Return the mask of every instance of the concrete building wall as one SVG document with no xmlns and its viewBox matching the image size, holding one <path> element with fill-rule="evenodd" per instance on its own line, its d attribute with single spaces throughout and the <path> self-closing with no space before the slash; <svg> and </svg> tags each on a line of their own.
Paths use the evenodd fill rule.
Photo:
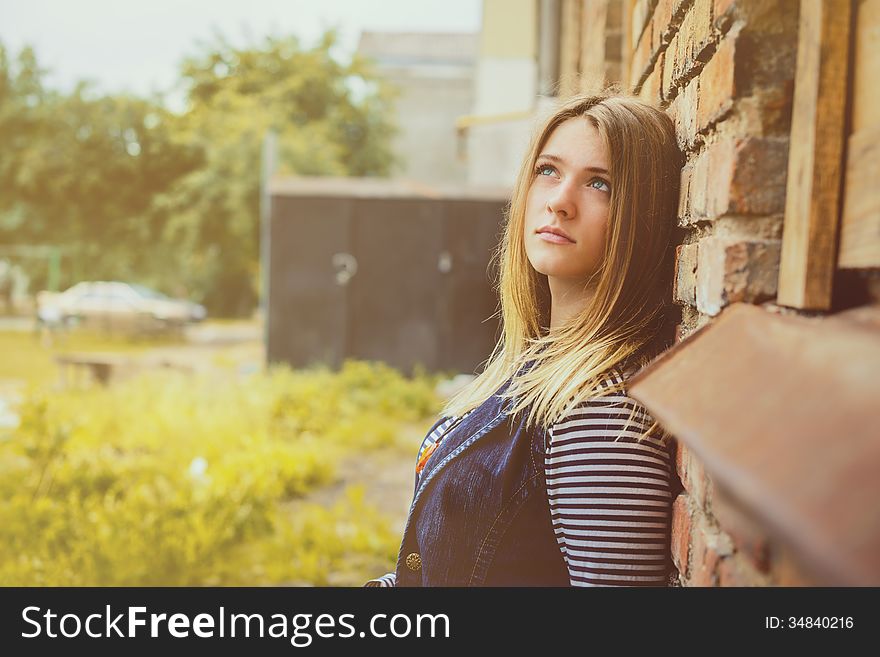
<svg viewBox="0 0 880 657">
<path fill-rule="evenodd" d="M 397 177 L 429 183 L 456 183 L 465 181 L 467 168 L 456 132 L 456 119 L 470 113 L 474 102 L 474 69 L 478 36 L 470 34 L 421 34 L 364 32 L 357 52 L 375 60 L 379 72 L 397 91 L 394 119 L 399 131 L 393 142 L 393 150 L 400 164 Z"/>
<path fill-rule="evenodd" d="M 478 59 L 475 80 L 474 104 L 469 117 L 461 123 L 461 137 L 466 144 L 467 181 L 482 185 L 511 185 L 532 133 L 538 80 L 537 41 L 537 0 L 483 0 L 483 27 L 480 35 Z"/>
</svg>

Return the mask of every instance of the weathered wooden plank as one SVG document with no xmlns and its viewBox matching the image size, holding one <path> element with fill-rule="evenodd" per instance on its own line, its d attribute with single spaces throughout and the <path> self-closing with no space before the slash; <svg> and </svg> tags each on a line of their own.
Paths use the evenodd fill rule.
<svg viewBox="0 0 880 657">
<path fill-rule="evenodd" d="M 880 267 L 880 158 L 880 87 L 877 83 L 880 78 L 880 0 L 862 0 L 857 6 L 853 83 L 852 132 L 849 138 L 838 266 L 847 268 Z"/>
<path fill-rule="evenodd" d="M 830 309 L 832 284 L 836 260 L 840 183 L 843 172 L 842 158 L 850 21 L 850 3 L 831 0 L 801 0 L 798 48 L 782 249 L 777 300 L 779 304 L 800 308 Z"/>
<path fill-rule="evenodd" d="M 880 87 L 877 83 L 880 78 L 880 0 L 862 0 L 857 4 L 855 25 L 854 46 L 853 104 L 852 129 L 853 134 L 867 127 L 880 125 Z"/>
<path fill-rule="evenodd" d="M 880 126 L 870 129 L 863 129 L 850 136 L 846 170 L 845 199 L 841 230 L 840 248 L 838 266 L 844 268 L 859 268 L 880 267 L 880 186 Z"/>
<path fill-rule="evenodd" d="M 880 586 L 880 517 L 874 505 L 880 494 L 880 443 L 877 439 L 876 412 L 880 383 L 876 373 L 880 367 L 880 313 L 876 307 L 867 306 L 821 319 L 776 314 L 745 303 L 729 306 L 719 317 L 666 352 L 629 380 L 629 394 L 644 404 L 661 425 L 699 459 L 715 484 L 743 507 L 770 538 L 789 548 L 822 586 Z"/>
</svg>

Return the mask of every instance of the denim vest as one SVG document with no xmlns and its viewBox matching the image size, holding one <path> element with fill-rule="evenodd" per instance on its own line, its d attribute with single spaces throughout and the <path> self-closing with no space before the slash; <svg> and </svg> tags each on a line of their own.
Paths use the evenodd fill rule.
<svg viewBox="0 0 880 657">
<path fill-rule="evenodd" d="M 546 490 L 544 463 L 546 433 L 540 429 L 526 430 L 524 412 L 512 417 L 505 411 L 512 401 L 501 399 L 499 395 L 510 384 L 509 380 L 496 393 L 467 415 L 443 436 L 418 478 L 396 565 L 396 586 L 569 586 L 569 576 L 552 525 Z"/>
</svg>

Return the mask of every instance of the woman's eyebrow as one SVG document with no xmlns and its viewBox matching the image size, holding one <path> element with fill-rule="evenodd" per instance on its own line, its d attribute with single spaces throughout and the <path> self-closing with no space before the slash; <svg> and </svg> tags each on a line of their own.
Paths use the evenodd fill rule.
<svg viewBox="0 0 880 657">
<path fill-rule="evenodd" d="M 558 156 L 551 154 L 543 153 L 538 156 L 538 159 L 544 159 L 548 160 L 562 164 L 565 164 L 565 160 Z M 607 175 L 609 173 L 607 169 L 599 167 L 587 166 L 583 170 L 596 173 L 602 173 Z"/>
</svg>

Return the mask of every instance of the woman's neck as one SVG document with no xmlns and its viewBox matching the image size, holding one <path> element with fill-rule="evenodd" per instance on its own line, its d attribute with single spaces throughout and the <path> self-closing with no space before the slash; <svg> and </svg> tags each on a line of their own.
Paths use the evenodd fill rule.
<svg viewBox="0 0 880 657">
<path fill-rule="evenodd" d="M 585 287 L 583 282 L 574 282 L 552 278 L 548 281 L 551 295 L 550 324 L 549 331 L 553 332 L 563 326 L 573 317 L 581 313 L 586 306 L 590 303 L 595 293 L 595 288 Z"/>
</svg>

